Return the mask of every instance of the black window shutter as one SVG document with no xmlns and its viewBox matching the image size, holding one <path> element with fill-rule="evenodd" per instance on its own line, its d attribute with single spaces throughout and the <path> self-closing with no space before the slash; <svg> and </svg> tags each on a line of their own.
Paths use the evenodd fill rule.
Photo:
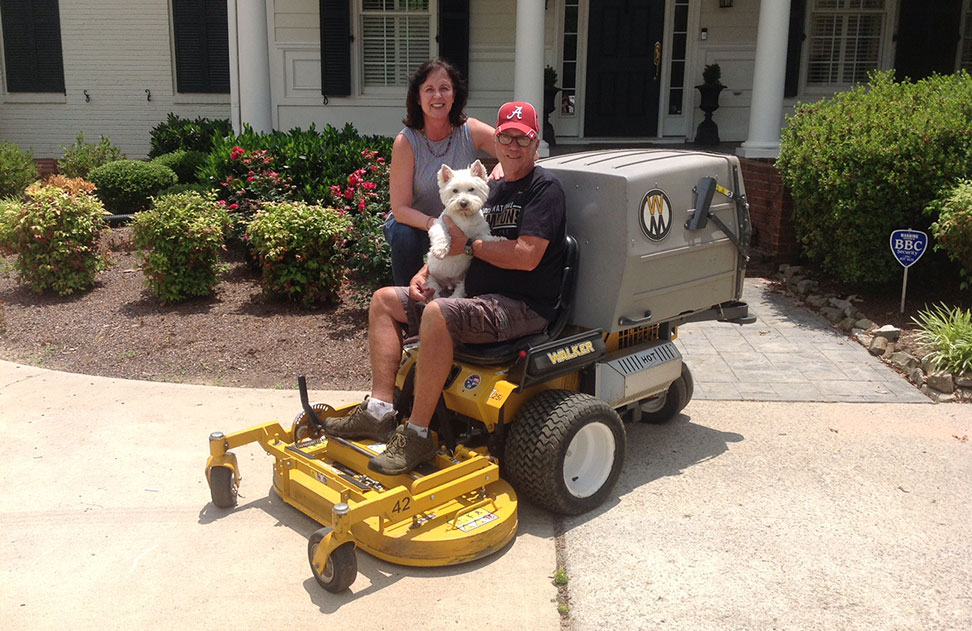
<svg viewBox="0 0 972 631">
<path fill-rule="evenodd" d="M 351 92 L 351 39 L 350 16 L 350 0 L 320 0 L 321 61 L 322 83 L 322 92 L 323 96 L 349 96 Z"/>
<path fill-rule="evenodd" d="M 2 22 L 7 90 L 11 92 L 64 92 L 64 81 L 58 0 L 0 0 L 0 16 Z"/>
<path fill-rule="evenodd" d="M 801 52 L 804 35 L 806 4 L 806 0 L 791 0 L 788 37 L 784 97 L 793 97 L 797 95 L 799 88 L 799 79 L 801 60 Z"/>
<path fill-rule="evenodd" d="M 469 79 L 469 0 L 440 0 L 439 3 L 437 40 L 439 45 L 439 56 L 448 61 L 460 70 L 468 85 Z"/>
<path fill-rule="evenodd" d="M 176 77 L 177 91 L 181 93 L 230 93 L 227 3 L 223 0 L 173 0 L 172 4 L 176 67 Z"/>
</svg>

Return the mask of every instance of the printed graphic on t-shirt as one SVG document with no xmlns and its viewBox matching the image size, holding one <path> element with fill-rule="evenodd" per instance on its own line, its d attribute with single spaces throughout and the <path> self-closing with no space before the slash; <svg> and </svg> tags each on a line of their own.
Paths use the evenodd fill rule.
<svg viewBox="0 0 972 631">
<path fill-rule="evenodd" d="M 506 203 L 490 207 L 484 207 L 482 211 L 491 229 L 492 234 L 509 239 L 515 239 L 518 221 L 522 208 L 519 203 L 511 201 Z"/>
</svg>

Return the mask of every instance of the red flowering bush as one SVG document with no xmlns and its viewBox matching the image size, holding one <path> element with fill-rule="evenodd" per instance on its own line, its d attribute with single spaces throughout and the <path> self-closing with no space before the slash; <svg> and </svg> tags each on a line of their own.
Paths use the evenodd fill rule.
<svg viewBox="0 0 972 631">
<path fill-rule="evenodd" d="M 334 185 L 329 188 L 329 197 L 323 202 L 351 219 L 352 227 L 344 243 L 349 273 L 357 283 L 354 299 L 369 298 L 374 289 L 392 283 L 390 249 L 385 239 L 382 228 L 390 207 L 389 194 L 389 168 L 385 159 L 375 151 L 366 149 L 361 152 L 367 164 L 348 175 L 345 186 Z"/>
<path fill-rule="evenodd" d="M 235 145 L 230 152 L 230 174 L 220 183 L 220 197 L 233 218 L 232 234 L 237 238 L 241 237 L 245 229 L 245 225 L 266 202 L 275 202 L 293 199 L 294 186 L 290 177 L 281 173 L 275 169 L 275 159 L 265 150 L 248 151 Z"/>
</svg>

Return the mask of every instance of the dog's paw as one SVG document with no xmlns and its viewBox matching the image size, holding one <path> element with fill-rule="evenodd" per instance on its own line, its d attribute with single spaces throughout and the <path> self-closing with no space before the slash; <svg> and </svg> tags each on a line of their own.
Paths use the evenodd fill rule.
<svg viewBox="0 0 972 631">
<path fill-rule="evenodd" d="M 465 298 L 466 296 L 464 285 L 464 280 L 457 283 L 450 297 L 453 298 Z"/>
<path fill-rule="evenodd" d="M 444 243 L 434 244 L 430 247 L 429 254 L 438 259 L 444 259 L 448 256 L 450 248 L 448 242 Z"/>
</svg>

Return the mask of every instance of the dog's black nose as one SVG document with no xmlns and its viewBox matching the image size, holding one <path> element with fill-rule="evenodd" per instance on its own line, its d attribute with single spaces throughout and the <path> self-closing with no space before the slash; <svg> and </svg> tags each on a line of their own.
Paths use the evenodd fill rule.
<svg viewBox="0 0 972 631">
<path fill-rule="evenodd" d="M 468 202 L 464 200 L 459 203 L 459 204 L 462 208 L 466 208 L 468 206 Z"/>
</svg>

